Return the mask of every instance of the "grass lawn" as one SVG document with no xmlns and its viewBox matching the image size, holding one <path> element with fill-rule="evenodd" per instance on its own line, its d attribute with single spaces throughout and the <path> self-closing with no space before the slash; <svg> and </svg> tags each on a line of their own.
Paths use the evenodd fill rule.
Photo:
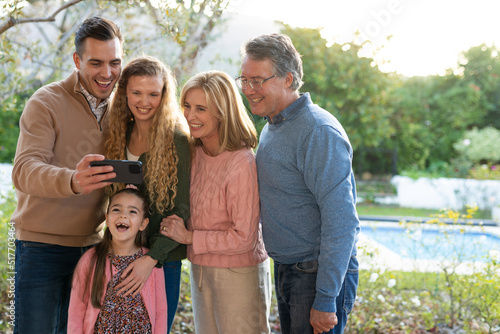
<svg viewBox="0 0 500 334">
<path fill-rule="evenodd" d="M 359 215 L 399 216 L 425 217 L 429 217 L 431 214 L 435 214 L 437 210 L 429 209 L 406 208 L 395 206 L 386 206 L 371 204 L 357 204 L 357 210 Z"/>
<path fill-rule="evenodd" d="M 357 206 L 358 215 L 363 216 L 396 216 L 419 217 L 430 217 L 431 215 L 439 213 L 439 210 L 429 209 L 406 208 L 395 206 L 386 205 L 370 204 L 359 203 Z M 488 210 L 478 210 L 474 218 L 477 219 L 491 219 L 491 212 Z"/>
</svg>

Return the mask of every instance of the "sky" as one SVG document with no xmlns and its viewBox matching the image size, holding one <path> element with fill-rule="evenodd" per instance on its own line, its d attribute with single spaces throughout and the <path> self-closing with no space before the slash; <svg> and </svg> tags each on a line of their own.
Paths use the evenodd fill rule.
<svg viewBox="0 0 500 334">
<path fill-rule="evenodd" d="M 293 26 L 315 28 L 323 28 L 322 35 L 326 40 L 342 43 L 353 41 L 355 32 L 360 31 L 360 42 L 367 40 L 371 41 L 372 49 L 366 49 L 366 55 L 373 56 L 373 50 L 378 49 L 375 58 L 384 72 L 396 72 L 408 76 L 444 74 L 447 69 L 455 68 L 459 60 L 460 53 L 480 44 L 500 46 L 500 0 L 325 0 L 232 0 L 229 10 L 251 16 L 282 21 Z M 392 35 L 389 42 L 386 37 Z"/>
</svg>

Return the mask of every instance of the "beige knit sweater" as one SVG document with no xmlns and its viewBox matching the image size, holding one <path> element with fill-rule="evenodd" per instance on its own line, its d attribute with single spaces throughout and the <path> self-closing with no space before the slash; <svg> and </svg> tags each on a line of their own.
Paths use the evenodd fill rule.
<svg viewBox="0 0 500 334">
<path fill-rule="evenodd" d="M 78 74 L 76 70 L 64 80 L 40 88 L 28 101 L 20 119 L 20 132 L 12 175 L 13 182 L 19 203 L 11 218 L 15 225 L 17 239 L 76 247 L 89 245 L 99 241 L 104 219 L 103 191 L 95 191 L 87 195 L 74 195 L 71 186 L 71 179 L 77 164 L 86 154 L 104 154 L 104 132 L 107 128 L 106 111 L 100 125 L 97 121 L 80 89 L 78 82 Z"/>
</svg>

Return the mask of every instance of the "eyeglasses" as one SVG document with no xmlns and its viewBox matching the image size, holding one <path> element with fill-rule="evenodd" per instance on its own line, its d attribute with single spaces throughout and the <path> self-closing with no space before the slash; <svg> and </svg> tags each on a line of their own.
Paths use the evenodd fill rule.
<svg viewBox="0 0 500 334">
<path fill-rule="evenodd" d="M 262 87 L 263 83 L 277 76 L 278 75 L 274 75 L 270 77 L 262 80 L 248 80 L 241 77 L 241 76 L 235 79 L 235 80 L 237 84 L 240 89 L 245 90 L 248 84 L 253 90 L 258 91 L 262 90 Z"/>
</svg>

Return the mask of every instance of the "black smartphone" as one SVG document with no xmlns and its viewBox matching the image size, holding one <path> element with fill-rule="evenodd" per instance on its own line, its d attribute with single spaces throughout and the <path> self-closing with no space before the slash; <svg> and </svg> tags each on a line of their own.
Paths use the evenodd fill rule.
<svg viewBox="0 0 500 334">
<path fill-rule="evenodd" d="M 107 159 L 107 160 L 96 161 L 92 161 L 90 164 L 91 167 L 98 166 L 113 166 L 116 177 L 111 179 L 105 180 L 102 182 L 115 182 L 120 183 L 139 184 L 143 183 L 143 173 L 142 164 L 140 161 L 120 160 L 111 160 Z"/>
</svg>

